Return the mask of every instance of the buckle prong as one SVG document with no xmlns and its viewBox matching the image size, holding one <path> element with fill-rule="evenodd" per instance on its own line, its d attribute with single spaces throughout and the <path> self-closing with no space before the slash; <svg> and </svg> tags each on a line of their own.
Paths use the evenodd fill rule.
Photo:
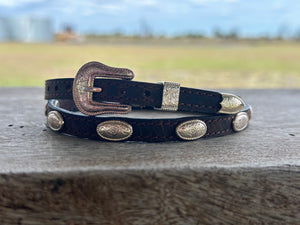
<svg viewBox="0 0 300 225">
<path fill-rule="evenodd" d="M 130 70 L 125 68 L 121 68 L 111 67 L 98 62 L 89 62 L 81 67 L 77 73 L 74 79 L 73 86 L 73 98 L 76 105 L 79 110 L 83 113 L 87 115 L 98 115 L 108 113 L 115 113 L 122 114 L 127 113 L 131 111 L 131 106 L 118 103 L 97 102 L 93 101 L 93 93 L 102 91 L 102 87 L 94 87 L 94 81 L 96 77 L 100 78 L 104 78 L 123 79 L 130 80 L 134 78 L 134 73 Z"/>
<path fill-rule="evenodd" d="M 84 91 L 89 92 L 101 92 L 102 90 L 102 88 L 94 87 L 84 87 Z"/>
</svg>

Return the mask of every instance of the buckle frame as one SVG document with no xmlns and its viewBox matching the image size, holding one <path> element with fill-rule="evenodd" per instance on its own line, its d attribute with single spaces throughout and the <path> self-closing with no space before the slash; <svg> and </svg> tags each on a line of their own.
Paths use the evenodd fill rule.
<svg viewBox="0 0 300 225">
<path fill-rule="evenodd" d="M 108 66 L 101 63 L 93 61 L 85 64 L 80 68 L 75 77 L 73 83 L 73 99 L 78 109 L 83 113 L 91 116 L 109 113 L 125 114 L 131 112 L 131 106 L 122 104 L 115 102 L 97 102 L 93 101 L 93 92 L 101 92 L 103 88 L 99 87 L 94 87 L 94 80 L 97 78 L 106 78 L 119 79 L 132 80 L 134 77 L 134 73 L 130 69 L 113 67 Z"/>
</svg>

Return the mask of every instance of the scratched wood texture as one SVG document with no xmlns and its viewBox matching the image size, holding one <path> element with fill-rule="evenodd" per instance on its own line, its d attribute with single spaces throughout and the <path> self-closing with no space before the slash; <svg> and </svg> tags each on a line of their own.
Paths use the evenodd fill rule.
<svg viewBox="0 0 300 225">
<path fill-rule="evenodd" d="M 223 137 L 189 142 L 153 143 L 112 143 L 87 140 L 56 134 L 48 130 L 45 125 L 43 88 L 0 88 L 0 224 L 46 225 L 50 224 L 61 225 L 110 224 L 219 224 L 300 224 L 300 90 L 244 90 L 226 91 L 237 93 L 253 106 L 254 114 L 250 126 L 246 131 Z"/>
</svg>

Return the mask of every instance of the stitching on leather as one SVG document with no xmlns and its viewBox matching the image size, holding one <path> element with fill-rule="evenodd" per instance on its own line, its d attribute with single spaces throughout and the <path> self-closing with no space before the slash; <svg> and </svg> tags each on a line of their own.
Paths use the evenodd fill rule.
<svg viewBox="0 0 300 225">
<path fill-rule="evenodd" d="M 207 137 L 217 134 L 223 134 L 228 133 L 232 131 L 232 129 L 231 129 L 227 128 L 229 129 L 214 132 L 210 133 L 206 133 L 205 137 Z"/>
<path fill-rule="evenodd" d="M 229 116 L 231 117 L 227 117 L 219 119 L 220 118 L 215 119 L 211 119 L 206 121 L 206 123 L 211 123 L 223 121 L 228 120 L 228 121 L 233 119 L 235 117 L 233 116 Z"/>
<path fill-rule="evenodd" d="M 161 136 L 144 136 L 138 135 L 140 136 L 135 136 L 135 139 L 139 139 L 143 140 L 144 139 L 159 140 L 167 140 L 177 138 L 174 136 L 163 137 Z"/>
<path fill-rule="evenodd" d="M 211 97 L 215 97 L 219 95 L 218 94 L 212 93 L 201 92 L 199 89 L 199 91 L 191 90 L 181 90 L 182 93 L 193 94 L 198 95 L 202 95 Z"/>
<path fill-rule="evenodd" d="M 218 109 L 218 107 L 214 106 L 201 105 L 195 104 L 183 103 L 178 104 L 181 105 L 190 107 L 203 108 Z"/>
<path fill-rule="evenodd" d="M 50 94 L 46 94 L 46 97 L 50 98 L 48 97 L 52 96 L 54 97 L 61 96 L 72 96 L 72 93 L 54 93 Z"/>
<path fill-rule="evenodd" d="M 50 84 L 50 85 L 62 83 L 67 84 L 71 82 L 72 84 L 71 80 L 50 80 L 46 81 L 46 84 Z"/>
<path fill-rule="evenodd" d="M 149 122 L 144 121 L 146 122 L 141 122 L 131 121 L 130 124 L 133 125 L 137 125 L 135 124 L 141 125 L 145 125 L 143 126 L 148 125 L 163 125 L 167 126 L 168 124 L 168 126 L 172 125 L 172 122 L 169 120 L 166 120 L 162 121 L 155 121 L 151 122 L 147 121 Z"/>
</svg>

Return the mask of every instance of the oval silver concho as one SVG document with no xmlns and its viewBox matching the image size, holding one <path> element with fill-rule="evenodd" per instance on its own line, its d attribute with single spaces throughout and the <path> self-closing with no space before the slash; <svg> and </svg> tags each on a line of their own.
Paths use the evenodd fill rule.
<svg viewBox="0 0 300 225">
<path fill-rule="evenodd" d="M 63 118 L 59 112 L 55 111 L 52 111 L 48 113 L 47 119 L 47 123 L 48 127 L 54 131 L 58 131 L 63 127 L 64 123 L 64 122 Z"/>
<path fill-rule="evenodd" d="M 200 120 L 191 120 L 182 123 L 178 125 L 176 129 L 176 133 L 181 139 L 186 140 L 195 140 L 200 138 L 206 134 L 207 128 L 206 123 Z"/>
<path fill-rule="evenodd" d="M 239 112 L 241 113 L 238 113 L 233 121 L 233 127 L 234 131 L 241 131 L 245 129 L 248 125 L 249 121 L 249 117 L 248 117 L 247 113 L 243 112 Z"/>
<path fill-rule="evenodd" d="M 125 122 L 117 120 L 109 120 L 111 121 L 106 121 L 99 124 L 98 123 L 97 130 L 98 135 L 104 139 L 112 141 L 120 141 L 128 139 L 132 134 L 133 133 L 133 129 L 131 125 Z"/>
</svg>

